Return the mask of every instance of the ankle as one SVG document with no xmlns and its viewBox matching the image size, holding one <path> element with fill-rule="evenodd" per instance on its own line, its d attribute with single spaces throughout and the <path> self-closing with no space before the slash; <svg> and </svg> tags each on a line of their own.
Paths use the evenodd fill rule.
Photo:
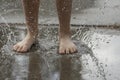
<svg viewBox="0 0 120 80">
<path fill-rule="evenodd" d="M 63 36 L 65 37 L 60 37 L 60 39 L 58 40 L 62 41 L 71 40 L 70 36 Z"/>
<path fill-rule="evenodd" d="M 38 34 L 29 34 L 29 32 L 26 36 L 26 38 L 31 39 L 36 39 Z"/>
</svg>

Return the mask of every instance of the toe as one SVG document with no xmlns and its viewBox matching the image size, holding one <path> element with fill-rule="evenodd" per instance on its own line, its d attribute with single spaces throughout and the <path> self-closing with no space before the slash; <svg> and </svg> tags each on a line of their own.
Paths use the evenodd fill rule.
<svg viewBox="0 0 120 80">
<path fill-rule="evenodd" d="M 59 52 L 60 54 L 64 54 L 65 52 L 65 50 L 61 48 L 60 47 Z"/>
<path fill-rule="evenodd" d="M 66 52 L 64 53 L 69 54 L 70 50 L 69 48 L 66 48 Z"/>
<path fill-rule="evenodd" d="M 77 48 L 74 48 L 74 53 L 78 52 L 77 51 Z"/>
<path fill-rule="evenodd" d="M 19 47 L 17 43 L 13 48 L 13 50 L 17 51 Z"/>
<path fill-rule="evenodd" d="M 25 46 L 23 47 L 22 47 L 21 51 L 22 53 L 27 52 L 28 48 Z"/>
<path fill-rule="evenodd" d="M 21 51 L 23 47 L 24 46 L 20 46 L 17 51 L 20 52 L 21 52 Z"/>
<path fill-rule="evenodd" d="M 74 53 L 74 48 L 71 48 L 70 53 Z"/>
</svg>

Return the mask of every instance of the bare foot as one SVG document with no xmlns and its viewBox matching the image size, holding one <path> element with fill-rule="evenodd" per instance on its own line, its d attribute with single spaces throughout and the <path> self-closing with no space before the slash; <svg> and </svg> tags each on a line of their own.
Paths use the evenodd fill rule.
<svg viewBox="0 0 120 80">
<path fill-rule="evenodd" d="M 69 39 L 61 39 L 60 42 L 60 44 L 59 48 L 60 46 L 59 51 L 60 54 L 64 54 L 67 53 L 65 54 L 73 53 L 77 52 L 77 48 L 73 42 Z"/>
<path fill-rule="evenodd" d="M 23 53 L 28 51 L 31 47 L 35 41 L 35 37 L 27 35 L 25 38 L 26 39 L 24 39 L 13 46 L 13 50 L 19 52 Z"/>
</svg>

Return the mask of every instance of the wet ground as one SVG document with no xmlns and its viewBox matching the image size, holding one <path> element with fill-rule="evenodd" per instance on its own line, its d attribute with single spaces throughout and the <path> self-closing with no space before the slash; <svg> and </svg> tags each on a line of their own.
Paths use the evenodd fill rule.
<svg viewBox="0 0 120 80">
<path fill-rule="evenodd" d="M 59 55 L 58 52 L 58 28 L 56 24 L 58 25 L 57 13 L 56 11 L 55 4 L 55 0 L 41 0 L 40 12 L 39 19 L 39 24 L 44 24 L 47 26 L 40 25 L 39 28 L 40 34 L 39 32 L 38 40 L 28 53 L 24 54 L 22 54 L 12 51 L 12 46 L 17 42 L 21 40 L 25 37 L 25 25 L 20 25 L 25 22 L 24 17 L 22 10 L 22 6 L 20 0 L 1 0 L 0 3 L 0 80 L 120 80 L 120 67 L 120 57 L 119 59 L 120 53 L 120 42 L 119 44 L 120 38 L 120 27 L 115 25 L 120 25 L 120 1 L 118 0 L 73 0 L 73 7 L 71 23 L 73 25 L 72 28 L 72 38 L 75 43 L 76 44 L 79 52 L 73 55 Z M 87 25 L 85 26 L 79 26 L 81 25 Z M 112 26 L 106 26 L 108 25 L 114 25 Z M 96 25 L 100 27 L 95 27 Z M 101 25 L 105 25 L 104 27 Z M 90 26 L 93 25 L 95 26 Z"/>
<path fill-rule="evenodd" d="M 86 25 L 112 25 L 117 24 L 115 25 L 120 25 L 120 0 L 73 0 L 72 16 L 72 20 L 71 22 L 72 24 L 81 25 L 81 24 Z M 3 22 L 12 23 L 23 23 L 25 22 L 23 13 L 21 0 L 1 0 L 0 3 L 0 23 L 5 23 Z M 41 0 L 40 10 L 39 17 L 39 23 L 42 24 L 58 24 L 58 22 L 56 8 L 55 1 L 57 0 Z"/>
<path fill-rule="evenodd" d="M 119 44 L 120 38 L 120 28 L 113 29 L 115 28 L 111 27 L 80 27 L 82 26 L 76 27 L 72 26 L 72 38 L 73 40 L 76 44 L 78 49 L 78 53 L 71 55 L 59 55 L 58 52 L 58 27 L 54 26 L 54 27 L 47 26 L 43 26 L 39 28 L 40 34 L 39 32 L 38 40 L 28 53 L 24 54 L 22 54 L 12 51 L 12 46 L 18 41 L 22 39 L 25 35 L 25 29 L 24 25 L 13 25 L 3 26 L 2 24 L 0 31 L 0 80 L 120 80 L 120 67 L 120 57 L 119 59 L 120 53 L 120 42 Z"/>
</svg>

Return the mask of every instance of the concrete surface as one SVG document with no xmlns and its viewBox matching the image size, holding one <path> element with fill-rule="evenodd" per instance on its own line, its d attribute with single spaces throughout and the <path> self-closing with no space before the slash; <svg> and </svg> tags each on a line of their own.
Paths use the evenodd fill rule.
<svg viewBox="0 0 120 80">
<path fill-rule="evenodd" d="M 73 0 L 73 4 L 71 24 L 82 25 L 120 25 L 120 0 Z M 24 16 L 22 10 L 21 0 L 1 0 L 0 3 L 0 23 L 6 23 L 4 22 L 11 23 L 24 23 Z M 58 24 L 57 13 L 56 11 L 55 0 L 41 0 L 40 12 L 39 19 L 39 23 L 42 24 Z"/>
<path fill-rule="evenodd" d="M 58 24 L 58 21 L 56 12 L 55 3 L 54 5 L 55 0 L 41 0 L 40 13 L 39 20 L 39 24 L 47 24 L 47 26 L 39 26 L 39 30 L 40 32 L 38 38 L 38 40 L 28 53 L 22 55 L 16 52 L 12 51 L 12 47 L 15 43 L 19 41 L 24 37 L 25 37 L 26 32 L 25 25 L 12 25 L 17 23 L 20 24 L 25 23 L 20 0 L 1 0 L 0 3 L 0 80 L 120 80 L 120 67 L 120 57 L 119 59 L 120 53 L 120 48 L 119 50 L 120 45 L 119 40 L 120 42 L 120 30 L 119 26 L 115 28 L 114 26 L 108 27 L 106 26 L 102 27 L 80 26 L 74 27 L 76 26 L 72 26 L 72 38 L 76 44 L 78 48 L 78 53 L 77 53 L 73 55 L 59 55 L 58 52 L 58 27 L 54 26 L 50 26 L 49 24 Z M 120 1 L 118 0 L 73 0 L 73 7 L 71 24 L 80 25 L 120 25 L 119 20 L 120 22 Z M 9 23 L 13 24 L 11 25 L 7 24 Z"/>
<path fill-rule="evenodd" d="M 50 27 L 52 26 L 46 27 L 46 26 L 39 28 L 40 33 L 39 34 L 38 40 L 28 53 L 24 54 L 20 54 L 12 51 L 12 46 L 18 41 L 22 39 L 25 35 L 25 27 L 21 25 L 14 25 L 8 26 L 2 25 L 0 26 L 5 26 L 0 29 L 0 58 L 0 80 L 120 80 L 120 56 L 120 42 L 119 44 L 120 38 L 120 28 L 106 27 L 96 27 L 92 28 L 86 27 L 73 27 L 72 30 L 72 37 L 73 41 L 77 44 L 78 49 L 78 53 L 77 53 L 73 55 L 59 55 L 58 52 L 58 34 L 57 27 Z"/>
</svg>

